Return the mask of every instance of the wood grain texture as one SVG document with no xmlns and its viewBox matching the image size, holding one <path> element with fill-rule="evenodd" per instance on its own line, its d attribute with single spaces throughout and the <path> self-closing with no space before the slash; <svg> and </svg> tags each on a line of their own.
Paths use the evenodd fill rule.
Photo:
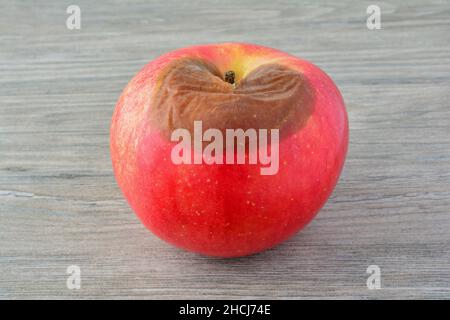
<svg viewBox="0 0 450 320">
<path fill-rule="evenodd" d="M 450 46 L 449 1 L 320 2 L 316 1 L 113 1 L 48 1 L 39 3 L 1 0 L 0 31 L 0 299 L 41 298 L 232 298 L 365 298 L 450 298 Z M 302 232 L 277 248 L 255 256 L 230 260 L 212 259 L 178 250 L 160 241 L 143 227 L 128 206 L 114 180 L 109 155 L 109 124 L 115 103 L 123 87 L 144 64 L 165 52 L 189 45 L 226 41 L 242 41 L 271 46 L 312 61 L 330 74 L 341 90 L 348 108 L 350 124 L 350 149 L 341 179 L 331 198 L 314 221 Z M 71 4 L 80 5 L 82 14 L 82 30 L 67 30 L 66 25 L 66 7 Z M 371 3 L 381 7 L 382 30 L 368 30 L 366 26 L 366 8 Z M 382 290 L 368 290 L 366 269 L 371 263 L 381 267 Z M 68 290 L 66 269 L 70 264 L 81 267 L 82 290 Z"/>
</svg>

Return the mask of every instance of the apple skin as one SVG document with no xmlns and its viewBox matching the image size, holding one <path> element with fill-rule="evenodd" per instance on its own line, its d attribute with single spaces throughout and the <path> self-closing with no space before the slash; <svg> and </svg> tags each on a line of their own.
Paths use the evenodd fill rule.
<svg viewBox="0 0 450 320">
<path fill-rule="evenodd" d="M 127 85 L 117 103 L 111 124 L 110 146 L 114 172 L 119 185 L 130 205 L 145 226 L 162 239 L 176 246 L 205 255 L 221 257 L 235 257 L 253 254 L 275 246 L 293 235 L 311 221 L 329 197 L 337 182 L 344 163 L 348 145 L 348 121 L 344 103 L 339 91 L 331 79 L 321 70 L 309 62 L 271 48 L 241 43 L 225 43 L 184 48 L 166 54 L 147 64 Z M 183 57 L 193 57 L 203 59 L 216 65 L 221 71 L 236 70 L 245 74 L 249 70 L 269 61 L 274 61 L 298 71 L 306 77 L 314 91 L 315 98 L 313 111 L 306 124 L 295 133 L 282 139 L 279 148 L 280 167 L 276 175 L 260 175 L 260 165 L 242 164 L 219 164 L 174 165 L 171 160 L 171 152 L 174 142 L 169 142 L 149 120 L 149 110 L 152 106 L 152 93 L 157 84 L 159 72 L 170 62 Z"/>
</svg>

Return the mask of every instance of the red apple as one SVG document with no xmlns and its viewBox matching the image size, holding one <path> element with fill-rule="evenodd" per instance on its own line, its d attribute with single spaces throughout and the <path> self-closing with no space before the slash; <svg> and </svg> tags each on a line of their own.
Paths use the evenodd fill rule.
<svg viewBox="0 0 450 320">
<path fill-rule="evenodd" d="M 168 53 L 147 64 L 127 85 L 117 103 L 111 126 L 111 155 L 116 178 L 127 200 L 144 225 L 165 241 L 188 250 L 211 256 L 234 257 L 252 254 L 269 248 L 287 239 L 306 225 L 326 202 L 336 184 L 345 159 L 348 143 L 348 121 L 344 103 L 339 91 L 331 79 L 316 66 L 306 61 L 274 49 L 250 44 L 226 43 L 185 48 Z M 200 159 L 200 163 L 173 163 L 173 151 L 178 142 L 173 140 L 173 132 L 179 128 L 194 134 L 194 121 L 201 121 L 205 130 L 214 128 L 223 133 L 228 129 L 271 129 L 279 131 L 278 155 L 279 165 L 272 174 L 262 174 L 263 163 L 249 163 L 253 150 L 245 149 L 245 163 L 207 163 L 194 151 L 194 158 Z M 201 147 L 207 146 L 203 139 Z"/>
</svg>

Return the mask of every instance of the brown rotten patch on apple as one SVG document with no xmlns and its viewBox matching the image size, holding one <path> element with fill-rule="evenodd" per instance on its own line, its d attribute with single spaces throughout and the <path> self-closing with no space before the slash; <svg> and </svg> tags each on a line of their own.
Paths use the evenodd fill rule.
<svg viewBox="0 0 450 320">
<path fill-rule="evenodd" d="M 211 128 L 218 129 L 225 133 L 225 129 L 280 129 L 280 138 L 295 132 L 304 126 L 313 112 L 314 104 L 314 92 L 306 77 L 299 72 L 281 64 L 273 63 L 263 64 L 249 72 L 248 75 L 236 82 L 237 76 L 232 69 L 223 74 L 212 64 L 204 60 L 188 58 L 182 58 L 171 63 L 162 71 L 157 83 L 160 84 L 155 89 L 151 116 L 155 123 L 169 139 L 173 130 L 183 128 L 193 133 L 194 121 L 202 121 L 203 131 Z"/>
</svg>

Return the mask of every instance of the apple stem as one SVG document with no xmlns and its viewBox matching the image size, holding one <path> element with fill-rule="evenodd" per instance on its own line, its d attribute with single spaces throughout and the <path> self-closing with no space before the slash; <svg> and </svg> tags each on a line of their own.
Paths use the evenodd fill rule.
<svg viewBox="0 0 450 320">
<path fill-rule="evenodd" d="M 235 72 L 230 70 L 230 71 L 225 72 L 224 79 L 227 82 L 231 84 L 234 84 L 235 82 Z"/>
</svg>

